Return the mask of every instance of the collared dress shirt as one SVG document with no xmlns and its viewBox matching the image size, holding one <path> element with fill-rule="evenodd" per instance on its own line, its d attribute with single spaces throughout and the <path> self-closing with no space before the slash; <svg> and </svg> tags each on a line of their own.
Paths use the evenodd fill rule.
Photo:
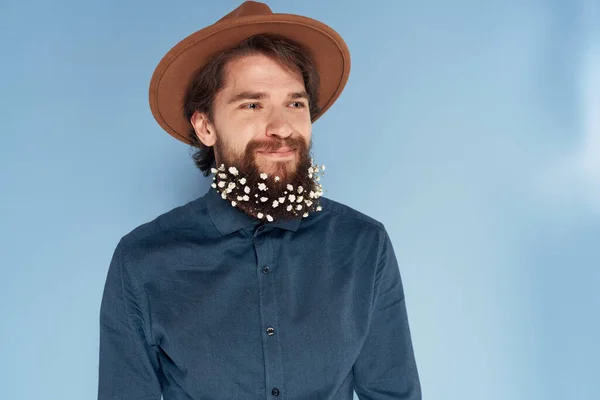
<svg viewBox="0 0 600 400">
<path fill-rule="evenodd" d="M 164 400 L 283 399 L 352 400 L 354 390 L 361 400 L 421 400 L 421 389 L 410 334 L 401 275 L 390 239 L 383 224 L 349 207 L 325 197 L 319 199 L 323 209 L 308 216 L 285 221 L 261 221 L 250 217 L 221 197 L 214 188 L 210 188 L 205 195 L 163 214 L 123 236 L 117 244 L 109 267 L 100 307 L 99 400 L 160 400 L 162 395 Z"/>
</svg>

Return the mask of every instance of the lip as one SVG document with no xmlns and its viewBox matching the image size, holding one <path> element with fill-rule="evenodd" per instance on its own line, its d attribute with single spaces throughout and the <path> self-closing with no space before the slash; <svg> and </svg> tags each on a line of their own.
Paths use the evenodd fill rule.
<svg viewBox="0 0 600 400">
<path fill-rule="evenodd" d="M 290 149 L 286 148 L 284 149 L 280 149 L 276 151 L 272 152 L 264 151 L 260 151 L 258 152 L 262 154 L 268 156 L 280 158 L 287 157 L 291 156 L 295 154 L 295 149 Z"/>
</svg>

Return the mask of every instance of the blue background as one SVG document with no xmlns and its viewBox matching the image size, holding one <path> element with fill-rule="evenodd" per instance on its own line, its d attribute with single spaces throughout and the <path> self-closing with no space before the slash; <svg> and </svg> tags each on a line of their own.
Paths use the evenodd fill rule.
<svg viewBox="0 0 600 400">
<path fill-rule="evenodd" d="M 321 182 L 328 196 L 384 222 L 394 243 L 405 287 L 409 316 L 424 398 L 453 400 L 600 399 L 600 331 L 598 286 L 600 278 L 600 6 L 599 0 L 541 1 L 493 0 L 357 1 L 268 1 L 273 11 L 306 15 L 329 24 L 346 39 L 352 54 L 352 73 L 341 99 L 313 126 L 314 159 L 328 168 Z M 150 115 L 147 92 L 152 71 L 162 56 L 181 38 L 215 21 L 240 4 L 236 1 L 11 1 L 0 2 L 0 154 L 1 338 L 3 399 L 90 399 L 96 397 L 100 300 L 110 258 L 119 238 L 136 226 L 205 193 L 210 182 L 193 165 L 188 147 L 163 132 Z"/>
</svg>

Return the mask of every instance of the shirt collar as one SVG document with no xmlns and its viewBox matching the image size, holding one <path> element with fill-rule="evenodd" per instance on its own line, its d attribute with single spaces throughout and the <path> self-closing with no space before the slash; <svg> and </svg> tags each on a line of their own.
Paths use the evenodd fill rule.
<svg viewBox="0 0 600 400">
<path fill-rule="evenodd" d="M 299 216 L 289 220 L 280 220 L 269 222 L 266 220 L 262 221 L 251 217 L 236 207 L 232 206 L 228 200 L 223 199 L 216 189 L 211 186 L 206 194 L 203 196 L 207 206 L 208 213 L 214 224 L 219 231 L 223 236 L 252 225 L 264 224 L 264 225 L 277 227 L 291 231 L 297 231 L 303 217 Z"/>
</svg>

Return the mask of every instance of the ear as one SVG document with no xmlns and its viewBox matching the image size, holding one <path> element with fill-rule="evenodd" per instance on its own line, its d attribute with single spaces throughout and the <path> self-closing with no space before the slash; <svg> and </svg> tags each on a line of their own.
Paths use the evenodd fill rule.
<svg viewBox="0 0 600 400">
<path fill-rule="evenodd" d="M 190 119 L 190 123 L 191 123 L 198 138 L 204 145 L 209 147 L 213 146 L 216 142 L 215 128 L 209 121 L 205 113 L 201 113 L 196 111 Z"/>
</svg>

